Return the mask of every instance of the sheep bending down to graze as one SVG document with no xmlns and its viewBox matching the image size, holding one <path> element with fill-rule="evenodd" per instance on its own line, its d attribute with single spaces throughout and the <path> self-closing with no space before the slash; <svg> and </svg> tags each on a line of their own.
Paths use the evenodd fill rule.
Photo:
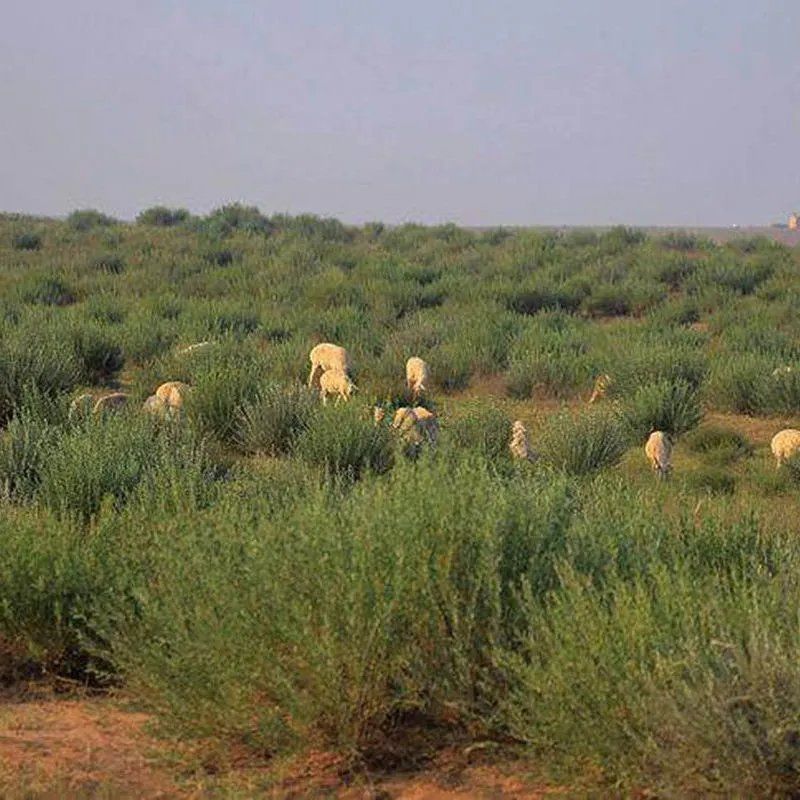
<svg viewBox="0 0 800 800">
<path fill-rule="evenodd" d="M 348 401 L 356 388 L 350 379 L 347 374 L 337 369 L 332 369 L 324 371 L 320 378 L 320 396 L 324 404 L 326 404 L 328 395 L 335 395 L 337 404 L 341 398 Z"/>
<path fill-rule="evenodd" d="M 170 381 L 162 384 L 156 389 L 155 396 L 164 402 L 169 408 L 180 409 L 183 405 L 190 388 L 187 384 L 179 381 Z"/>
<path fill-rule="evenodd" d="M 411 357 L 407 360 L 406 367 L 406 384 L 409 391 L 414 402 L 417 402 L 422 393 L 427 392 L 427 386 L 430 376 L 430 372 L 428 364 L 422 359 L 418 357 Z"/>
<path fill-rule="evenodd" d="M 380 426 L 384 419 L 385 419 L 386 411 L 384 407 L 375 405 L 373 408 L 373 420 L 376 427 Z"/>
<path fill-rule="evenodd" d="M 513 422 L 511 439 L 509 447 L 512 457 L 519 460 L 535 461 L 537 457 L 530 445 L 527 430 L 524 424 L 520 419 Z"/>
<path fill-rule="evenodd" d="M 129 395 L 122 392 L 116 392 L 99 398 L 96 402 L 93 409 L 93 414 L 100 414 L 105 412 L 118 410 L 126 406 L 129 400 Z"/>
<path fill-rule="evenodd" d="M 321 343 L 310 350 L 309 358 L 311 363 L 311 370 L 308 381 L 309 388 L 320 386 L 319 381 L 322 374 L 330 370 L 337 370 L 345 375 L 349 376 L 352 367 L 349 355 L 343 347 L 329 343 Z"/>
<path fill-rule="evenodd" d="M 88 393 L 84 393 L 73 399 L 70 405 L 68 413 L 68 420 L 71 421 L 88 417 L 92 412 L 93 406 L 95 401 L 92 395 Z"/>
<path fill-rule="evenodd" d="M 588 402 L 591 404 L 605 397 L 614 380 L 607 374 L 602 374 L 597 377 L 594 384 L 593 390 Z"/>
<path fill-rule="evenodd" d="M 771 441 L 771 450 L 776 459 L 776 468 L 778 468 L 789 459 L 800 451 L 800 430 L 794 429 L 784 429 L 775 435 Z"/>
<path fill-rule="evenodd" d="M 665 479 L 671 470 L 672 440 L 668 433 L 661 431 L 654 431 L 649 437 L 645 446 L 645 452 L 653 470 L 654 470 L 659 478 Z"/>
<path fill-rule="evenodd" d="M 425 438 L 434 447 L 438 438 L 439 428 L 438 419 L 434 413 L 423 407 L 418 406 L 413 408 L 409 407 L 402 407 L 396 411 L 391 428 L 400 432 L 410 445 L 420 445 Z"/>
<path fill-rule="evenodd" d="M 148 413 L 155 414 L 161 416 L 166 416 L 170 409 L 170 407 L 166 401 L 154 394 L 148 397 L 143 404 L 143 410 Z"/>
</svg>

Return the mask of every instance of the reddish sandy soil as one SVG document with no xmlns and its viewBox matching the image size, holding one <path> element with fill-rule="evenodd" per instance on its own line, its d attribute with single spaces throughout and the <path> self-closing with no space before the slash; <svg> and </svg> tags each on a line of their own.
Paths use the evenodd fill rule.
<svg viewBox="0 0 800 800">
<path fill-rule="evenodd" d="M 347 773 L 340 758 L 327 753 L 316 753 L 274 770 L 270 765 L 243 762 L 224 771 L 202 768 L 202 759 L 178 743 L 159 740 L 148 731 L 148 715 L 125 709 L 112 699 L 102 698 L 42 696 L 32 700 L 0 695 L 0 797 L 7 798 L 172 798 L 340 798 L 346 800 L 451 800 L 505 798 L 528 800 L 565 795 L 535 782 L 521 765 L 484 763 L 490 755 L 477 748 L 450 747 L 434 756 L 421 771 L 398 773 L 372 773 L 367 770 Z"/>
</svg>

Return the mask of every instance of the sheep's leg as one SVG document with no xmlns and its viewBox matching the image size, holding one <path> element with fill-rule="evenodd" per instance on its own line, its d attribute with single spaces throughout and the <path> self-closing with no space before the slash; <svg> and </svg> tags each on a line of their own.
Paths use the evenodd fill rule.
<svg viewBox="0 0 800 800">
<path fill-rule="evenodd" d="M 308 387 L 311 388 L 315 385 L 318 373 L 321 368 L 319 364 L 312 364 L 312 366 L 308 381 Z"/>
</svg>

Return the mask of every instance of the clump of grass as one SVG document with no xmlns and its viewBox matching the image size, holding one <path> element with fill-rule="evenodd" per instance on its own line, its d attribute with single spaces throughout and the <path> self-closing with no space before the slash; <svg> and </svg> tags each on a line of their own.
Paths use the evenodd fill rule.
<svg viewBox="0 0 800 800">
<path fill-rule="evenodd" d="M 190 214 L 187 209 L 179 208 L 171 208 L 163 206 L 152 206 L 142 211 L 137 215 L 136 222 L 141 225 L 146 225 L 158 227 L 171 227 L 188 222 L 190 218 Z"/>
<path fill-rule="evenodd" d="M 734 429 L 729 427 L 718 425 L 705 425 L 691 432 L 685 439 L 685 443 L 690 451 L 703 454 L 718 454 L 731 459 L 748 456 L 753 453 L 753 446 L 746 437 Z"/>
<path fill-rule="evenodd" d="M 722 466 L 703 466 L 688 473 L 685 480 L 687 486 L 692 489 L 705 491 L 715 494 L 733 494 L 736 487 L 736 478 Z"/>
<path fill-rule="evenodd" d="M 82 209 L 71 212 L 68 216 L 66 221 L 69 227 L 80 232 L 86 232 L 98 228 L 106 228 L 117 223 L 115 219 L 101 212 L 94 209 Z"/>
<path fill-rule="evenodd" d="M 69 305 L 75 301 L 74 294 L 68 285 L 62 280 L 54 276 L 40 275 L 24 279 L 17 286 L 17 290 L 22 301 L 30 304 L 60 306 Z"/>
<path fill-rule="evenodd" d="M 244 402 L 238 411 L 235 439 L 241 450 L 247 453 L 263 453 L 273 456 L 289 452 L 296 437 L 310 424 L 317 405 L 315 396 L 304 387 L 294 386 L 287 388 L 276 385 L 271 385 L 261 389 L 255 398 Z"/>
<path fill-rule="evenodd" d="M 42 238 L 40 234 L 32 232 L 24 232 L 12 236 L 12 247 L 17 250 L 33 251 L 40 250 L 42 243 Z"/>
<path fill-rule="evenodd" d="M 88 263 L 91 270 L 102 273 L 115 274 L 119 274 L 123 272 L 125 268 L 125 263 L 121 256 L 111 253 L 93 256 Z"/>
<path fill-rule="evenodd" d="M 367 410 L 351 403 L 343 407 L 330 406 L 321 408 L 310 423 L 297 437 L 294 450 L 298 456 L 313 465 L 321 467 L 331 476 L 355 481 L 367 472 L 383 473 L 387 471 L 393 463 L 392 447 L 388 430 L 383 426 L 375 426 Z"/>
<path fill-rule="evenodd" d="M 447 432 L 453 447 L 478 453 L 481 457 L 489 461 L 496 461 L 507 456 L 511 432 L 511 421 L 504 412 L 497 408 L 486 406 L 476 406 L 452 420 Z"/>
<path fill-rule="evenodd" d="M 614 410 L 602 409 L 580 410 L 575 416 L 565 411 L 554 414 L 545 423 L 537 438 L 537 449 L 541 452 L 544 461 L 573 475 L 583 475 L 618 463 L 626 450 L 627 442 L 622 422 Z"/>
<path fill-rule="evenodd" d="M 701 421 L 703 414 L 697 391 L 684 381 L 680 380 L 673 382 L 663 381 L 658 383 L 642 386 L 625 405 L 623 411 L 634 438 L 643 442 L 652 431 L 660 430 L 671 434 L 676 437 L 696 427 Z"/>
</svg>

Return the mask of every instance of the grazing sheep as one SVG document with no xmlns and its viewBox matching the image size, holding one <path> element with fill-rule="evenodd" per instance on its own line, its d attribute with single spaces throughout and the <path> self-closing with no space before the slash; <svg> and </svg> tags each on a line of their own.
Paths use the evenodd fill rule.
<svg viewBox="0 0 800 800">
<path fill-rule="evenodd" d="M 524 423 L 520 420 L 515 420 L 512 426 L 512 435 L 509 447 L 512 457 L 519 460 L 535 461 L 537 457 L 530 445 L 528 438 L 528 433 Z"/>
<path fill-rule="evenodd" d="M 406 382 L 407 388 L 415 402 L 417 402 L 421 394 L 427 391 L 427 386 L 430 376 L 430 372 L 428 364 L 422 359 L 418 357 L 411 357 L 407 360 L 406 367 Z"/>
<path fill-rule="evenodd" d="M 606 397 L 608 391 L 613 383 L 613 379 L 607 374 L 602 374 L 597 377 L 594 384 L 593 390 L 588 402 L 591 404 Z"/>
<path fill-rule="evenodd" d="M 423 407 L 419 406 L 413 408 L 409 407 L 402 407 L 395 412 L 391 428 L 398 431 L 410 445 L 420 445 L 425 438 L 433 446 L 437 444 L 439 429 L 438 419 L 434 413 Z"/>
<path fill-rule="evenodd" d="M 92 395 L 88 393 L 84 393 L 72 400 L 69 408 L 68 415 L 69 422 L 79 419 L 88 417 L 92 411 L 94 403 L 94 399 Z"/>
<path fill-rule="evenodd" d="M 341 398 L 348 401 L 356 388 L 348 376 L 343 372 L 337 369 L 331 369 L 324 371 L 320 378 L 320 396 L 324 404 L 326 404 L 328 395 L 335 395 L 337 404 Z"/>
<path fill-rule="evenodd" d="M 166 401 L 154 394 L 148 397 L 143 404 L 143 410 L 148 413 L 155 414 L 161 416 L 166 416 L 170 408 Z"/>
<path fill-rule="evenodd" d="M 213 346 L 213 342 L 209 341 L 203 341 L 188 346 L 180 350 L 178 354 L 184 355 L 188 355 L 207 351 Z"/>
<path fill-rule="evenodd" d="M 772 373 L 772 377 L 777 378 L 786 375 L 792 374 L 794 371 L 793 367 L 786 365 L 788 366 L 781 366 L 774 369 Z"/>
<path fill-rule="evenodd" d="M 776 468 L 778 468 L 794 455 L 800 451 L 800 430 L 794 429 L 784 429 L 775 435 L 771 441 L 771 450 L 776 459 Z"/>
<path fill-rule="evenodd" d="M 182 408 L 185 398 L 190 389 L 188 385 L 179 381 L 170 381 L 162 384 L 156 389 L 155 396 L 164 402 L 169 408 L 180 409 Z"/>
<path fill-rule="evenodd" d="M 337 370 L 342 373 L 349 376 L 352 365 L 347 351 L 342 347 L 329 343 L 321 343 L 310 350 L 309 358 L 311 363 L 311 370 L 308 381 L 309 388 L 320 385 L 319 380 L 322 374 L 330 370 Z"/>
<path fill-rule="evenodd" d="M 672 440 L 668 433 L 661 431 L 654 431 L 649 437 L 645 446 L 645 453 L 653 469 L 659 478 L 665 479 L 671 470 Z"/>
<path fill-rule="evenodd" d="M 386 411 L 384 407 L 375 405 L 373 408 L 373 420 L 376 427 L 380 426 L 385 418 L 386 415 Z"/>
<path fill-rule="evenodd" d="M 116 392 L 99 398 L 96 402 L 93 409 L 93 414 L 100 414 L 121 409 L 126 406 L 129 400 L 129 395 L 122 392 Z"/>
</svg>

